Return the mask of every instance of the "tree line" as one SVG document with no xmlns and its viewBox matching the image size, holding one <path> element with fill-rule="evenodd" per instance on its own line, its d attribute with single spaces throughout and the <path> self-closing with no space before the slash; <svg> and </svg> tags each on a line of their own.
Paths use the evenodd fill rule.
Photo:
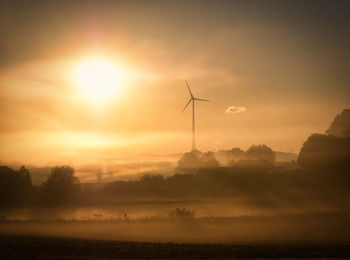
<svg viewBox="0 0 350 260">
<path fill-rule="evenodd" d="M 337 116 L 325 134 L 312 134 L 303 145 L 296 162 L 276 164 L 274 152 L 265 145 L 255 145 L 246 151 L 236 148 L 219 153 L 193 151 L 189 153 L 185 153 L 179 161 L 173 176 L 165 177 L 159 174 L 147 174 L 136 180 L 126 181 L 117 181 L 106 184 L 103 188 L 97 191 L 82 190 L 80 182 L 73 167 L 67 166 L 61 166 L 53 167 L 47 179 L 42 185 L 36 186 L 32 184 L 30 172 L 24 165 L 18 171 L 5 166 L 0 166 L 0 207 L 23 206 L 55 206 L 100 203 L 113 203 L 109 198 L 127 199 L 131 198 L 150 199 L 158 199 L 169 198 L 174 199 L 239 198 L 250 203 L 280 204 L 297 203 L 310 200 L 335 201 L 340 204 L 345 203 L 349 200 L 350 168 L 350 110 L 345 110 Z M 230 160 L 226 167 L 220 167 L 217 161 L 219 155 L 224 155 Z"/>
<path fill-rule="evenodd" d="M 29 206 L 33 205 L 42 206 L 54 205 L 55 206 L 72 204 L 76 203 L 80 189 L 80 183 L 73 168 L 69 166 L 61 166 L 53 167 L 47 180 L 41 186 L 34 186 L 32 183 L 30 172 L 24 165 L 18 170 L 13 170 L 12 168 L 5 166 L 0 166 L 0 207 L 21 206 Z"/>
</svg>

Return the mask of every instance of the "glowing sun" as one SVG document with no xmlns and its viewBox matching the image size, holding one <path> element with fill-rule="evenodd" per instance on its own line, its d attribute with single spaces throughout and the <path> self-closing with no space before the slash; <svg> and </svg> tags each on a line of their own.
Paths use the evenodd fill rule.
<svg viewBox="0 0 350 260">
<path fill-rule="evenodd" d="M 116 66 L 112 63 L 106 60 L 100 59 L 90 59 L 79 63 L 76 68 L 75 73 L 75 78 L 78 86 L 81 92 L 87 97 L 93 101 L 104 101 L 109 98 L 113 96 L 117 93 L 120 88 L 120 77 L 119 72 Z"/>
</svg>

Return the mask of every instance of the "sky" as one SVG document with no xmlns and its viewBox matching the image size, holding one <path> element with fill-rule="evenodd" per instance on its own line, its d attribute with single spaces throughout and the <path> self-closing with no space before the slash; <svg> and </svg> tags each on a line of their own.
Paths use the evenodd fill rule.
<svg viewBox="0 0 350 260">
<path fill-rule="evenodd" d="M 350 106 L 350 81 L 349 77 L 350 59 L 350 5 L 349 1 L 115 1 L 5 1 L 0 2 L 0 161 L 4 163 L 19 163 L 40 165 L 107 160 L 157 154 L 161 155 L 181 153 L 191 150 L 191 109 L 181 112 L 190 97 L 184 80 L 188 81 L 194 95 L 211 101 L 199 103 L 196 108 L 197 148 L 203 151 L 239 147 L 246 149 L 255 144 L 265 144 L 276 150 L 297 153 L 311 133 L 323 133 L 337 114 Z M 96 101 L 99 92 L 98 88 L 90 96 L 77 80 L 76 72 L 84 63 L 96 59 L 112 64 L 118 75 L 115 89 L 105 97 Z"/>
</svg>

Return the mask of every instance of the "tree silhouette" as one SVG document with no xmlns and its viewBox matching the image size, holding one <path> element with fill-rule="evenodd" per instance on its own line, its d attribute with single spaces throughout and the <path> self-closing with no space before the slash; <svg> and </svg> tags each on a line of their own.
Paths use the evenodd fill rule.
<svg viewBox="0 0 350 260">
<path fill-rule="evenodd" d="M 331 124 L 328 130 L 326 130 L 326 134 L 341 138 L 343 138 L 350 137 L 350 111 L 349 109 L 345 109 L 342 113 L 336 116 L 334 120 Z"/>
<path fill-rule="evenodd" d="M 268 162 L 273 164 L 275 162 L 276 158 L 275 154 L 271 148 L 265 145 L 253 145 L 246 151 L 245 158 L 249 160 L 259 160 L 268 161 Z"/>
<path fill-rule="evenodd" d="M 47 205 L 61 205 L 72 204 L 77 201 L 80 188 L 80 182 L 75 173 L 74 168 L 67 166 L 62 166 L 60 167 L 55 167 L 51 169 L 51 173 L 46 182 L 43 183 L 41 193 L 41 202 Z"/>
<path fill-rule="evenodd" d="M 34 188 L 32 184 L 30 174 L 28 170 L 23 166 L 22 166 L 18 172 L 6 166 L 0 166 L 0 206 L 15 206 L 24 205 L 30 203 L 33 198 L 34 192 Z"/>
<path fill-rule="evenodd" d="M 32 182 L 29 170 L 25 168 L 24 164 L 23 166 L 21 166 L 18 172 L 19 177 L 23 180 L 22 181 L 28 185 L 32 185 Z"/>
<path fill-rule="evenodd" d="M 188 153 L 184 153 L 182 157 L 178 162 L 178 168 L 197 168 L 201 167 L 202 163 L 200 159 L 200 155 L 199 155 L 194 151 Z"/>
<path fill-rule="evenodd" d="M 345 109 L 341 114 L 337 115 L 326 132 L 327 135 L 319 134 L 312 134 L 303 145 L 298 158 L 298 163 L 306 169 L 327 172 L 345 172 L 350 170 L 350 109 Z"/>
<path fill-rule="evenodd" d="M 227 151 L 227 155 L 228 159 L 230 159 L 239 160 L 243 158 L 245 154 L 243 150 L 239 148 L 232 148 L 231 150 Z"/>
<path fill-rule="evenodd" d="M 350 169 L 350 138 L 339 138 L 334 136 L 328 135 L 316 134 L 312 134 L 307 140 L 304 144 L 299 154 L 298 163 L 306 169 L 311 170 L 320 170 L 337 171 L 343 169 Z"/>
<path fill-rule="evenodd" d="M 220 166 L 218 161 L 217 161 L 215 157 L 215 153 L 210 151 L 208 152 L 203 154 L 200 159 L 201 163 L 201 167 L 206 167 L 213 168 L 218 167 Z"/>
</svg>

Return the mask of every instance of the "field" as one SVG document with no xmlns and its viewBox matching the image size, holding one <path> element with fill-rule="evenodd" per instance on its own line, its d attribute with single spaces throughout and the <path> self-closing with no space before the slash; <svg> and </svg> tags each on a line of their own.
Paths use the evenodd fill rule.
<svg viewBox="0 0 350 260">
<path fill-rule="evenodd" d="M 52 221 L 48 220 L 26 221 L 0 221 L 0 234 L 31 235 L 108 240 L 150 242 L 203 243 L 227 243 L 248 242 L 295 241 L 319 241 L 323 242 L 334 241 L 350 242 L 350 226 L 349 221 L 350 213 L 304 213 L 306 214 L 270 216 L 212 217 L 190 218 L 191 219 L 151 217 L 150 218 L 132 219 L 92 220 L 60 220 Z"/>
<path fill-rule="evenodd" d="M 87 220 L 57 220 L 53 221 L 43 220 L 8 220 L 0 222 L 0 259 L 104 259 L 127 258 L 175 258 L 179 259 L 190 258 L 230 258 L 249 259 L 253 258 L 296 259 L 315 258 L 350 259 L 350 226 L 349 221 L 350 213 L 346 212 L 338 213 L 317 213 L 271 216 L 212 217 L 205 217 L 185 219 L 179 219 L 159 217 L 135 219 Z"/>
<path fill-rule="evenodd" d="M 104 259 L 133 258 L 163 258 L 183 259 L 187 258 L 196 259 L 201 258 L 250 259 L 254 258 L 293 259 L 305 259 L 309 258 L 320 259 L 341 259 L 350 257 L 350 243 L 254 243 L 229 244 L 175 243 L 127 242 L 63 238 L 28 236 L 0 235 L 0 251 L 3 259 Z"/>
</svg>

